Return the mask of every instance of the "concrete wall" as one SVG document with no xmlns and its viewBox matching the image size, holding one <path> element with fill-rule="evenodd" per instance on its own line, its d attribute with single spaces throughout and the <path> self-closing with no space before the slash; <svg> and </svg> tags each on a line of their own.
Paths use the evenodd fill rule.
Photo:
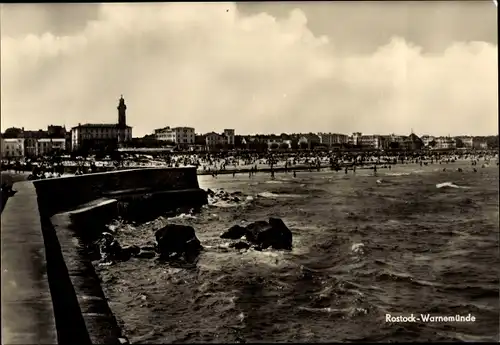
<svg viewBox="0 0 500 345">
<path fill-rule="evenodd" d="M 2 344 L 24 344 L 57 343 L 99 344 L 121 344 L 121 332 L 104 296 L 97 276 L 85 249 L 85 233 L 97 229 L 116 214 L 117 202 L 111 195 L 150 194 L 157 197 L 148 197 L 149 203 L 163 207 L 168 203 L 158 202 L 167 200 L 172 204 L 206 201 L 206 194 L 199 188 L 195 168 L 153 168 L 126 170 L 16 183 L 12 188 L 18 192 L 9 199 L 2 213 Z"/>
<path fill-rule="evenodd" d="M 80 205 L 108 195 L 112 192 L 132 190 L 139 190 L 143 193 L 149 193 L 161 191 L 171 191 L 176 190 L 199 189 L 196 171 L 196 167 L 170 168 L 162 168 L 151 168 L 123 170 L 67 177 L 40 180 L 34 181 L 39 201 L 39 206 L 44 214 L 52 215 L 56 213 L 70 210 Z"/>
</svg>

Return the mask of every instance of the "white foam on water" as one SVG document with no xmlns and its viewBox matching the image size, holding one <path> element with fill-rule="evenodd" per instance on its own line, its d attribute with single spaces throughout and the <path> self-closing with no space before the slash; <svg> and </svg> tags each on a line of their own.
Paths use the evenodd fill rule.
<svg viewBox="0 0 500 345">
<path fill-rule="evenodd" d="M 362 243 L 354 243 L 351 247 L 351 251 L 355 253 L 363 254 L 364 251 L 363 250 L 364 244 Z"/>
<path fill-rule="evenodd" d="M 463 186 L 459 186 L 451 182 L 444 182 L 442 183 L 436 184 L 436 188 L 440 189 L 441 188 L 447 188 L 445 187 L 451 188 L 455 188 L 468 189 L 471 187 Z"/>
<path fill-rule="evenodd" d="M 173 217 L 168 218 L 168 220 L 172 220 L 189 219 L 196 219 L 197 217 L 193 215 L 184 213 L 182 213 L 178 215 Z"/>
<path fill-rule="evenodd" d="M 248 260 L 255 263 L 262 264 L 270 266 L 278 266 L 284 263 L 283 256 L 285 255 L 281 252 L 278 252 L 271 249 L 262 250 L 262 251 L 251 249 L 250 250 L 244 251 L 241 256 L 243 260 Z"/>
<path fill-rule="evenodd" d="M 211 202 L 211 206 L 222 208 L 229 208 L 236 207 L 242 205 L 241 203 L 219 200 L 219 201 L 212 203 Z"/>
<path fill-rule="evenodd" d="M 289 194 L 278 194 L 270 192 L 262 192 L 257 195 L 264 198 L 276 199 L 279 198 L 298 198 L 302 197 L 301 195 Z"/>
<path fill-rule="evenodd" d="M 410 174 L 411 173 L 405 172 L 395 172 L 393 173 L 389 172 L 384 174 L 387 176 L 409 176 Z"/>
</svg>

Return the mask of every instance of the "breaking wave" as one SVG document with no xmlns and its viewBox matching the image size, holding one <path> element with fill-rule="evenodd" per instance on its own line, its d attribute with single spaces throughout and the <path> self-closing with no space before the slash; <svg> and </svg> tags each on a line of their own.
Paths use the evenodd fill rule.
<svg viewBox="0 0 500 345">
<path fill-rule="evenodd" d="M 444 183 L 440 183 L 436 184 L 436 188 L 447 188 L 445 187 L 452 188 L 457 188 L 457 189 L 461 188 L 465 189 L 469 189 L 471 187 L 463 186 L 459 186 L 451 182 L 442 182 Z"/>
</svg>

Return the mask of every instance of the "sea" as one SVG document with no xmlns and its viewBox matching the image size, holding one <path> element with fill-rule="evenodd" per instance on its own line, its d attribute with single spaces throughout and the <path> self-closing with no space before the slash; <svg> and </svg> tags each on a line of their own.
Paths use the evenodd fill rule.
<svg viewBox="0 0 500 345">
<path fill-rule="evenodd" d="M 152 259 L 133 259 L 110 266 L 96 266 L 105 293 L 119 324 L 131 343 L 154 344 L 174 342 L 179 343 L 314 342 L 499 341 L 499 170 L 496 164 L 478 166 L 475 174 L 470 162 L 425 165 L 399 164 L 390 169 L 348 171 L 298 172 L 295 179 L 291 173 L 277 173 L 274 180 L 266 173 L 232 175 L 199 176 L 200 188 L 242 193 L 239 202 L 212 201 L 200 213 L 165 216 L 144 224 L 128 224 L 118 220 L 111 225 L 122 245 L 149 245 L 154 243 L 154 231 L 168 223 L 192 225 L 205 249 L 194 263 L 167 263 Z M 220 239 L 219 235 L 233 225 L 268 219 L 280 217 L 293 232 L 293 251 L 264 250 L 264 251 L 228 249 L 229 240 Z M 469 322 L 440 322 L 436 321 L 388 322 L 388 317 L 407 316 L 469 316 Z"/>
</svg>

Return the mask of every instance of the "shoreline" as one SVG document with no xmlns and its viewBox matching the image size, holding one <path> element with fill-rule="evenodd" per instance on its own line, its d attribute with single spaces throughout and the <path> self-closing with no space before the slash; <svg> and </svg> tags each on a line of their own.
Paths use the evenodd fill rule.
<svg viewBox="0 0 500 345">
<path fill-rule="evenodd" d="M 257 170 L 253 169 L 254 165 L 246 165 L 242 168 L 230 166 L 223 170 L 218 169 L 210 170 L 205 170 L 198 168 L 196 172 L 198 176 L 209 176 L 215 173 L 218 175 L 243 174 L 254 173 L 270 173 L 273 171 L 277 173 L 310 172 L 317 172 L 327 170 L 336 171 L 335 166 L 340 171 L 347 169 L 352 171 L 354 164 L 351 162 L 342 162 L 333 166 L 329 164 L 322 164 L 318 166 L 302 164 L 286 167 L 282 164 L 271 169 L 268 164 L 257 164 Z M 412 165 L 420 165 L 416 162 L 406 163 L 402 163 L 398 161 L 397 163 L 391 162 L 384 162 L 356 163 L 356 170 L 373 170 L 374 165 L 379 169 L 389 169 L 389 166 L 394 167 Z M 96 172 L 103 172 L 119 170 L 164 167 L 166 165 L 160 165 L 156 166 L 123 166 L 118 168 L 105 166 L 98 166 Z M 3 180 L 7 174 L 8 180 L 15 176 L 19 180 L 25 180 L 32 172 L 24 170 L 17 172 L 11 169 L 9 170 L 1 170 Z M 470 159 L 458 159 L 452 162 L 438 161 L 432 163 L 429 161 L 422 161 L 429 164 L 423 166 L 459 164 L 470 163 Z M 63 176 L 68 175 L 73 176 L 78 167 L 70 165 L 64 166 L 64 170 Z M 477 168 L 485 163 L 478 163 Z M 494 164 L 490 163 L 490 166 Z"/>
</svg>

